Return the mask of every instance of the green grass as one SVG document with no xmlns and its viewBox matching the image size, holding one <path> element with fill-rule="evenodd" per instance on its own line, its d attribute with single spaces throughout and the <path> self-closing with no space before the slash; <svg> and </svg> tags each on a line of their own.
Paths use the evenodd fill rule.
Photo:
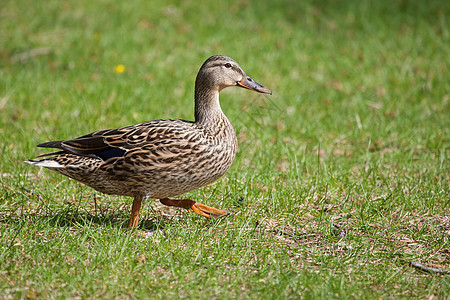
<svg viewBox="0 0 450 300">
<path fill-rule="evenodd" d="M 450 276 L 424 273 L 408 265 L 413 261 L 441 269 L 450 269 L 450 204 L 449 197 L 450 60 L 449 5 L 446 1 L 320 1 L 220 1 L 45 1 L 4 0 L 0 8 L 0 253 L 0 298 L 270 298 L 450 298 Z M 237 131 L 240 149 L 231 170 L 214 184 L 186 195 L 203 203 L 234 212 L 225 219 L 211 220 L 164 207 L 151 200 L 143 207 L 139 230 L 124 231 L 131 204 L 130 198 L 103 195 L 62 176 L 22 163 L 42 152 L 34 146 L 44 141 L 73 138 L 99 129 L 119 127 L 157 118 L 193 119 L 193 91 L 196 72 L 206 58 L 214 54 L 226 54 L 236 59 L 251 77 L 275 92 L 271 97 L 240 89 L 227 89 L 221 93 L 221 105 Z M 120 63 L 127 69 L 121 75 L 113 72 Z"/>
</svg>

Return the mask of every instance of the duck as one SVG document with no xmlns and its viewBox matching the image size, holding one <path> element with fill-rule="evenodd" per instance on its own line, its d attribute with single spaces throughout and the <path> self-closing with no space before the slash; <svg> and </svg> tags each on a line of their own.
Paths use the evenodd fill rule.
<svg viewBox="0 0 450 300">
<path fill-rule="evenodd" d="M 138 226 L 140 208 L 143 202 L 150 198 L 159 200 L 163 205 L 182 208 L 207 218 L 212 218 L 229 215 L 228 211 L 208 206 L 190 199 L 174 199 L 174 198 L 212 183 L 224 175 L 232 165 L 237 151 L 237 139 L 233 126 L 223 112 L 219 102 L 219 92 L 226 88 L 236 86 L 264 94 L 272 94 L 271 90 L 258 83 L 248 76 L 234 59 L 223 55 L 215 55 L 208 58 L 199 69 L 195 82 L 194 121 L 175 119 L 159 119 L 121 128 L 101 130 L 72 139 L 40 143 L 37 147 L 58 149 L 55 151 L 42 154 L 25 162 L 29 164 L 46 168 L 73 179 L 102 193 L 133 197 L 131 216 L 127 228 L 133 228 Z"/>
</svg>

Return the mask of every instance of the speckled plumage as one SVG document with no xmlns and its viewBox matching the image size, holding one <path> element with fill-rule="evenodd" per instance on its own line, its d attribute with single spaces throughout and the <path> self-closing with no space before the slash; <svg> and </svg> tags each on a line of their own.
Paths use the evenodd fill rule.
<svg viewBox="0 0 450 300">
<path fill-rule="evenodd" d="M 170 202 L 169 197 L 177 196 L 209 184 L 221 177 L 231 166 L 237 150 L 237 140 L 233 127 L 221 110 L 218 97 L 220 90 L 226 87 L 236 85 L 263 93 L 272 93 L 248 77 L 235 61 L 225 56 L 213 56 L 202 65 L 197 76 L 195 94 L 195 122 L 167 119 L 150 121 L 122 128 L 98 131 L 72 140 L 43 143 L 37 146 L 43 147 L 58 148 L 58 151 L 41 155 L 47 158 L 26 161 L 31 164 L 43 166 L 83 183 L 103 193 L 136 197 L 135 201 L 139 202 L 136 210 L 133 202 L 133 213 L 136 219 L 130 222 L 129 226 L 136 226 L 140 202 L 147 198 L 161 199 L 164 204 L 192 209 L 199 214 L 206 216 L 216 213 L 220 215 L 227 212 L 205 206 L 190 200 L 178 200 L 182 202 Z M 195 204 L 206 207 L 199 212 L 191 205 Z"/>
</svg>

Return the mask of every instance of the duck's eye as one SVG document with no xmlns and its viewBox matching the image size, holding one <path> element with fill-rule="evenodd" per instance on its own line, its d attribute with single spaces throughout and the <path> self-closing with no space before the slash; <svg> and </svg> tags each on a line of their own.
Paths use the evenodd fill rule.
<svg viewBox="0 0 450 300">
<path fill-rule="evenodd" d="M 226 63 L 224 66 L 227 68 L 231 68 L 231 64 L 230 63 Z"/>
</svg>

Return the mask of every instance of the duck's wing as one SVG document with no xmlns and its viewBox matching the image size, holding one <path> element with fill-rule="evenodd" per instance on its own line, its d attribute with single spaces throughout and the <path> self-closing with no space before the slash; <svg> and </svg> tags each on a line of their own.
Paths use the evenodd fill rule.
<svg viewBox="0 0 450 300">
<path fill-rule="evenodd" d="M 135 150 L 145 145 L 153 144 L 155 146 L 166 143 L 172 139 L 180 139 L 181 135 L 185 137 L 192 125 L 192 122 L 180 120 L 155 120 L 131 126 L 115 129 L 110 129 L 98 131 L 70 140 L 62 141 L 53 141 L 40 144 L 37 147 L 52 148 L 62 149 L 61 150 L 40 155 L 39 157 L 68 153 L 83 156 L 97 156 L 104 160 L 114 157 L 124 156 L 127 151 L 131 150 Z"/>
</svg>

